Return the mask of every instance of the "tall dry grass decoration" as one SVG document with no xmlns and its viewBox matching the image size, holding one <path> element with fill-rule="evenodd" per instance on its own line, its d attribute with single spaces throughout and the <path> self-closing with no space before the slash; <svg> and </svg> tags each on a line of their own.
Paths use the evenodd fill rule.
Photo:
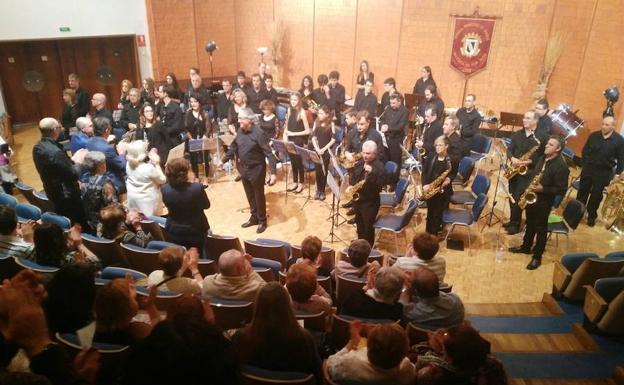
<svg viewBox="0 0 624 385">
<path fill-rule="evenodd" d="M 273 67 L 272 73 L 274 80 L 274 84 L 280 84 L 281 80 L 281 68 L 283 56 L 282 49 L 284 39 L 285 29 L 283 22 L 280 20 L 275 22 L 271 23 L 270 30 L 270 40 L 271 60 Z"/>
<path fill-rule="evenodd" d="M 548 38 L 547 44 L 545 52 L 544 61 L 541 73 L 537 83 L 536 89 L 533 95 L 534 100 L 537 101 L 546 97 L 549 80 L 563 51 L 566 39 L 561 33 L 555 33 Z"/>
</svg>

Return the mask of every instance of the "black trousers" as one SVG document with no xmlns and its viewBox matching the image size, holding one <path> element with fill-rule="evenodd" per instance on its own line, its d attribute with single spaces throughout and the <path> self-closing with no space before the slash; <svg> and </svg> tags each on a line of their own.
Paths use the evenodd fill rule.
<svg viewBox="0 0 624 385">
<path fill-rule="evenodd" d="M 403 142 L 403 139 L 399 137 L 395 138 L 387 138 L 388 150 L 388 160 L 393 162 L 397 164 L 398 168 L 398 172 L 397 173 L 392 180 L 394 184 L 398 179 L 400 173 L 402 162 L 402 153 L 401 146 Z"/>
<path fill-rule="evenodd" d="M 330 160 L 329 153 L 325 152 L 322 157 L 323 164 L 324 166 L 325 172 L 323 172 L 323 168 L 320 164 L 315 164 L 315 170 L 316 186 L 317 192 L 324 193 L 326 188 L 327 180 L 327 173 Z"/>
<path fill-rule="evenodd" d="M 522 209 L 516 204 L 528 186 L 530 182 L 529 177 L 518 175 L 509 181 L 509 191 L 512 196 L 515 199 L 516 203 L 509 201 L 510 209 L 510 222 L 513 226 L 520 227 L 522 218 Z"/>
<path fill-rule="evenodd" d="M 580 184 L 576 199 L 586 205 L 589 220 L 590 219 L 596 220 L 597 214 L 597 210 L 603 198 L 603 190 L 609 183 L 612 178 L 612 174 L 611 170 L 606 171 L 597 169 L 592 167 L 584 167 L 581 173 Z"/>
<path fill-rule="evenodd" d="M 535 238 L 535 245 L 533 249 L 533 258 L 541 259 L 543 253 L 545 248 L 547 237 L 548 219 L 554 198 L 548 199 L 543 199 L 542 197 L 538 197 L 538 201 L 535 203 L 526 207 L 526 227 L 522 245 L 523 248 L 530 249 L 532 246 Z"/>
<path fill-rule="evenodd" d="M 54 199 L 49 197 L 54 206 L 56 213 L 64 216 L 70 219 L 72 223 L 79 223 L 82 227 L 84 232 L 95 232 L 97 229 L 91 229 L 87 221 L 83 205 L 80 204 L 81 200 L 80 194 L 76 193 L 71 196 L 72 197 L 66 198 Z"/>
<path fill-rule="evenodd" d="M 194 173 L 199 177 L 199 166 L 201 165 L 204 169 L 204 175 L 209 177 L 210 167 L 210 161 L 211 159 L 209 151 L 203 151 L 203 159 L 201 150 L 196 152 L 190 152 L 190 159 L 191 167 Z"/>
<path fill-rule="evenodd" d="M 264 165 L 261 172 L 254 172 L 252 177 L 246 176 L 244 171 L 242 175 L 242 181 L 247 200 L 250 206 L 250 210 L 251 218 L 255 219 L 260 223 L 267 223 L 266 212 L 266 203 L 264 191 L 264 179 L 266 171 Z"/>
<path fill-rule="evenodd" d="M 443 211 L 449 207 L 450 198 L 446 194 L 440 193 L 430 198 L 427 202 L 426 232 L 433 235 L 437 235 L 442 229 L 442 219 Z"/>
<path fill-rule="evenodd" d="M 291 163 L 293 178 L 293 183 L 304 183 L 305 170 L 304 169 L 302 157 L 298 155 L 289 154 L 290 159 Z"/>
<path fill-rule="evenodd" d="M 373 225 L 377 215 L 380 205 L 379 201 L 374 202 L 356 202 L 355 209 L 355 215 L 358 239 L 363 239 L 367 240 L 372 248 L 375 240 L 375 233 Z"/>
</svg>

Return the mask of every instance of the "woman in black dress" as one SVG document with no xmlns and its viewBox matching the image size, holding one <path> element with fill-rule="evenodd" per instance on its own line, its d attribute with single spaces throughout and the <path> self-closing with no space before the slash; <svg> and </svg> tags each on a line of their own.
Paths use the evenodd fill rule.
<svg viewBox="0 0 624 385">
<path fill-rule="evenodd" d="M 127 105 L 131 103 L 129 99 L 129 93 L 132 88 L 133 88 L 133 84 L 130 80 L 126 79 L 123 79 L 121 85 L 121 93 L 120 100 L 117 106 L 117 108 L 121 110 L 122 109 Z"/>
<path fill-rule="evenodd" d="M 155 86 L 153 78 L 149 77 L 144 79 L 143 78 L 141 93 L 141 99 L 142 103 L 148 103 L 153 104 L 155 99 L 154 92 L 155 94 Z"/>
<path fill-rule="evenodd" d="M 359 72 L 357 77 L 356 84 L 357 89 L 364 89 L 367 80 L 369 79 L 374 82 L 374 73 L 370 71 L 370 69 L 369 64 L 367 60 L 363 60 L 360 64 Z"/>
<path fill-rule="evenodd" d="M 208 151 L 203 151 L 189 152 L 189 140 L 196 139 L 208 138 L 210 127 L 210 123 L 208 115 L 203 109 L 200 102 L 200 96 L 193 92 L 189 98 L 189 108 L 186 113 L 184 119 L 184 126 L 186 135 L 185 144 L 185 152 L 190 153 L 190 161 L 193 172 L 197 175 L 199 175 L 199 164 L 201 163 L 204 168 L 204 176 L 208 176 L 210 168 L 210 155 Z"/>
<path fill-rule="evenodd" d="M 297 146 L 303 147 L 307 145 L 310 130 L 306 111 L 302 105 L 302 99 L 300 93 L 293 93 L 290 97 L 290 107 L 288 111 L 286 122 L 286 128 L 283 135 L 285 141 L 293 142 Z M 293 191 L 296 193 L 302 193 L 304 186 L 304 180 L 305 172 L 302 158 L 298 155 L 290 154 L 293 177 L 293 183 L 288 187 L 288 191 Z"/>
<path fill-rule="evenodd" d="M 426 87 L 430 85 L 435 86 L 434 90 L 437 90 L 437 86 L 435 80 L 433 79 L 431 67 L 429 66 L 425 66 L 421 68 L 421 76 L 416 82 L 413 89 L 413 94 L 424 95 Z"/>
<path fill-rule="evenodd" d="M 325 200 L 325 192 L 330 156 L 331 148 L 336 141 L 335 136 L 335 127 L 331 110 L 325 105 L 320 107 L 317 113 L 317 118 L 314 124 L 312 139 L 312 143 L 316 152 L 321 156 L 324 165 L 315 164 L 316 184 L 316 190 L 315 199 L 321 200 Z"/>
</svg>

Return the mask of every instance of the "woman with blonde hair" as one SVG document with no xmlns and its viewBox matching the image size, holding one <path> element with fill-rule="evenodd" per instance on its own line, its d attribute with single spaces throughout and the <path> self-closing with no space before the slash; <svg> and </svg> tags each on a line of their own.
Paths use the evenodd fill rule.
<svg viewBox="0 0 624 385">
<path fill-rule="evenodd" d="M 119 109 L 123 109 L 124 106 L 130 103 L 129 97 L 129 93 L 132 88 L 133 88 L 133 84 L 130 80 L 126 79 L 123 79 L 121 85 L 121 92 L 120 101 L 117 107 Z"/>
<path fill-rule="evenodd" d="M 154 103 L 155 97 L 154 92 L 155 94 L 155 83 L 153 78 L 149 77 L 148 77 L 144 79 L 143 78 L 142 84 L 141 95 L 141 99 L 142 103 Z"/>
<path fill-rule="evenodd" d="M 160 166 L 160 159 L 155 148 L 147 152 L 147 143 L 141 140 L 137 140 L 128 144 L 126 152 L 126 175 L 127 173 L 126 183 L 128 203 L 128 207 L 137 209 L 146 216 L 151 216 L 160 211 L 161 204 L 160 185 L 166 183 L 166 178 Z"/>
<path fill-rule="evenodd" d="M 70 128 L 76 126 L 76 121 L 78 117 L 78 111 L 76 99 L 76 94 L 74 89 L 68 88 L 63 90 L 62 95 L 64 103 L 64 107 L 59 121 L 64 129 L 64 137 L 68 139 L 70 132 Z"/>
</svg>

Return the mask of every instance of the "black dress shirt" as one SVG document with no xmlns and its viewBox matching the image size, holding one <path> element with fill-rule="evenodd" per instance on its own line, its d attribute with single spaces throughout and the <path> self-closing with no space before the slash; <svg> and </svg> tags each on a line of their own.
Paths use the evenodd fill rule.
<svg viewBox="0 0 624 385">
<path fill-rule="evenodd" d="M 77 104 L 75 104 L 70 106 L 65 103 L 61 117 L 60 122 L 64 129 L 68 129 L 76 126 L 76 121 L 79 116 L 78 111 Z"/>
<path fill-rule="evenodd" d="M 459 120 L 461 129 L 461 137 L 465 139 L 470 139 L 479 132 L 479 130 L 482 118 L 478 111 L 474 108 L 469 112 L 464 106 L 457 111 L 456 116 Z"/>
<path fill-rule="evenodd" d="M 341 108 L 345 101 L 345 87 L 338 83 L 335 87 L 329 86 L 329 92 L 328 105 L 335 113 L 337 117 L 340 112 Z"/>
<path fill-rule="evenodd" d="M 458 164 L 464 156 L 468 156 L 470 153 L 470 151 L 465 144 L 465 143 L 457 132 L 453 132 L 448 138 L 449 141 L 448 154 L 452 161 Z"/>
<path fill-rule="evenodd" d="M 328 105 L 328 99 L 324 91 L 320 88 L 315 88 L 317 89 L 314 89 L 311 95 L 312 100 L 316 103 L 318 104 L 318 106 Z"/>
<path fill-rule="evenodd" d="M 277 107 L 278 104 L 278 93 L 276 89 L 275 88 L 271 88 L 271 90 L 267 90 L 265 86 L 265 91 L 267 96 L 266 99 L 268 99 L 272 101 Z"/>
<path fill-rule="evenodd" d="M 239 128 L 235 139 L 230 146 L 223 160 L 224 162 L 228 160 L 233 159 L 236 155 L 240 159 L 241 171 L 242 176 L 251 180 L 255 180 L 260 173 L 264 173 L 265 167 L 265 159 L 268 159 L 272 175 L 276 173 L 276 160 L 270 148 L 268 139 L 262 130 L 255 124 L 249 132 Z"/>
<path fill-rule="evenodd" d="M 139 113 L 141 108 L 141 104 L 134 105 L 130 103 L 125 105 L 122 111 L 120 119 L 120 127 L 121 127 L 127 130 L 129 129 L 128 124 L 131 123 L 138 125 L 139 121 Z"/>
<path fill-rule="evenodd" d="M 537 193 L 538 201 L 546 201 L 552 203 L 556 195 L 563 195 L 567 192 L 568 185 L 569 169 L 565 161 L 561 155 L 549 160 L 542 158 L 534 169 L 531 179 L 533 179 L 535 175 L 541 171 L 544 165 L 544 162 L 547 162 L 539 182 L 543 187 L 543 191 Z"/>
<path fill-rule="evenodd" d="M 426 154 L 434 154 L 435 152 L 434 142 L 439 136 L 443 135 L 442 123 L 440 119 L 436 119 L 433 123 L 429 124 L 425 123 L 423 134 L 423 146 L 426 150 Z"/>
<path fill-rule="evenodd" d="M 611 172 L 614 167 L 616 174 L 621 174 L 624 168 L 624 138 L 618 133 L 614 131 L 606 140 L 603 136 L 602 132 L 599 130 L 590 134 L 582 151 L 582 157 L 583 167 L 592 167 L 592 169 L 603 170 Z"/>
<path fill-rule="evenodd" d="M 552 119 L 546 113 L 545 115 L 539 118 L 538 123 L 536 130 L 536 132 L 539 136 L 543 136 L 547 137 L 551 135 L 552 129 Z"/>
<path fill-rule="evenodd" d="M 169 144 L 172 148 L 181 142 L 180 134 L 182 130 L 182 112 L 178 103 L 174 101 L 170 101 L 166 106 L 163 106 L 161 118 L 162 123 L 164 131 L 168 137 L 169 141 Z"/>
<path fill-rule="evenodd" d="M 369 112 L 371 119 L 377 115 L 377 98 L 372 92 L 367 95 L 366 96 L 364 90 L 359 90 L 357 94 L 355 99 L 354 108 L 359 111 L 365 110 Z"/>
<path fill-rule="evenodd" d="M 352 153 L 359 153 L 362 151 L 362 147 L 363 143 L 369 140 L 374 141 L 377 145 L 378 160 L 384 162 L 383 140 L 380 133 L 376 130 L 372 128 L 369 128 L 364 137 L 361 137 L 356 127 L 349 131 L 348 138 L 348 144 L 346 150 Z"/>
<path fill-rule="evenodd" d="M 227 94 L 225 92 L 221 92 L 218 96 L 217 101 L 217 116 L 219 120 L 228 119 L 228 112 L 232 105 L 232 103 L 230 99 L 231 93 Z"/>
<path fill-rule="evenodd" d="M 247 96 L 247 105 L 252 109 L 254 113 L 259 114 L 261 113 L 260 106 L 259 108 L 260 102 L 266 99 L 270 99 L 269 95 L 264 88 L 260 87 L 261 88 L 257 91 L 252 87 L 245 92 Z"/>
<path fill-rule="evenodd" d="M 93 118 L 103 117 L 108 119 L 111 125 L 114 125 L 113 116 L 111 112 L 105 108 L 102 108 L 98 110 L 97 109 L 94 111 Z"/>
<path fill-rule="evenodd" d="M 187 90 L 184 95 L 183 102 L 187 109 L 190 109 L 190 96 L 193 94 L 197 94 L 198 100 L 200 104 L 204 110 L 208 110 L 210 108 L 211 102 L 210 92 L 206 88 L 205 86 L 201 85 L 198 89 L 191 88 Z"/>
<path fill-rule="evenodd" d="M 510 159 L 514 157 L 519 159 L 537 144 L 534 134 L 527 136 L 525 130 L 523 129 L 514 133 L 511 137 L 511 142 L 507 149 L 507 157 Z M 533 169 L 539 159 L 543 156 L 543 152 L 538 149 L 531 157 L 532 163 L 528 167 L 529 170 Z M 540 142 L 540 147 L 545 146 L 545 141 L 541 138 L 537 138 Z"/>
<path fill-rule="evenodd" d="M 365 173 L 363 160 L 358 161 L 355 166 L 350 172 L 350 184 L 353 185 L 365 179 L 366 180 L 359 192 L 358 204 L 365 204 L 367 203 L 379 205 L 380 199 L 379 194 L 386 183 L 386 179 L 384 171 L 384 165 L 379 159 L 375 159 L 371 164 L 372 169 L 369 173 Z"/>
<path fill-rule="evenodd" d="M 89 111 L 90 107 L 90 96 L 87 90 L 81 87 L 79 87 L 75 90 L 76 94 L 76 103 L 78 111 L 78 116 L 81 117 L 86 116 Z"/>
<path fill-rule="evenodd" d="M 380 125 L 387 124 L 388 126 L 388 130 L 385 135 L 389 138 L 398 139 L 403 139 L 405 135 L 405 128 L 408 122 L 408 111 L 406 107 L 401 105 L 396 110 L 391 107 L 387 108 L 380 119 Z"/>
<path fill-rule="evenodd" d="M 382 96 L 380 103 L 380 110 L 383 111 L 384 111 L 387 106 L 389 106 L 390 102 L 390 95 L 392 95 L 388 92 L 384 92 L 384 93 Z M 394 93 L 396 93 L 395 91 Z"/>
<path fill-rule="evenodd" d="M 427 101 L 426 99 L 421 102 L 418 107 L 418 115 L 424 118 L 426 109 L 432 106 L 436 109 L 438 119 L 441 120 L 443 116 L 444 112 L 444 104 L 441 99 L 437 97 L 433 97 L 431 100 Z"/>
<path fill-rule="evenodd" d="M 424 94 L 425 90 L 427 86 L 432 85 L 437 88 L 437 86 L 434 80 L 430 77 L 425 81 L 421 78 L 418 79 L 415 84 L 413 88 L 413 94 L 425 95 Z"/>
</svg>

